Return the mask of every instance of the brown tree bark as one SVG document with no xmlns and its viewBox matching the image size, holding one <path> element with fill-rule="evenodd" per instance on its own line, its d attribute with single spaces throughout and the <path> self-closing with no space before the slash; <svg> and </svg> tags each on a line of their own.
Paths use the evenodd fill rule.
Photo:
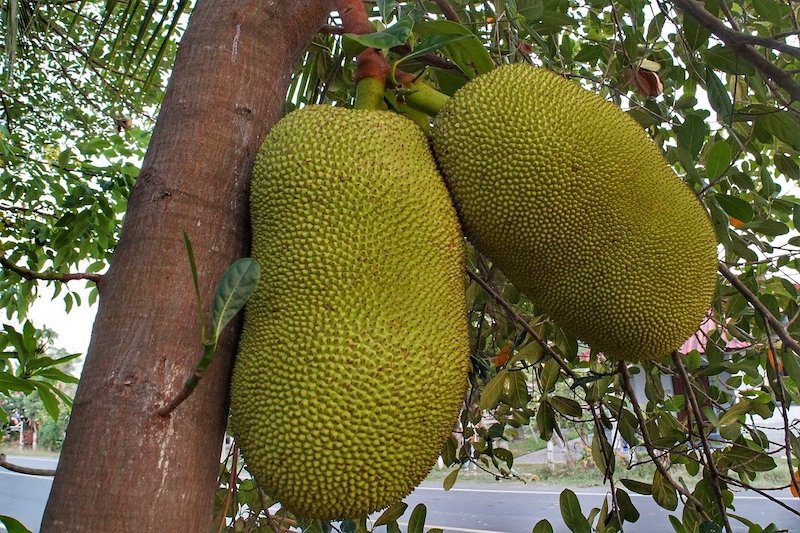
<svg viewBox="0 0 800 533">
<path fill-rule="evenodd" d="M 227 388 L 236 339 L 236 327 L 229 327 L 220 341 L 215 360 L 192 396 L 167 418 L 155 413 L 158 404 L 176 393 L 202 353 L 191 277 L 181 233 L 185 229 L 193 244 L 204 302 L 208 306 L 217 280 L 232 261 L 248 252 L 246 193 L 253 157 L 270 126 L 281 116 L 292 67 L 332 7 L 326 0 L 199 0 L 179 49 L 171 78 L 137 184 L 132 192 L 120 240 L 110 270 L 100 283 L 101 300 L 68 432 L 41 529 L 50 532 L 205 531 L 209 528 L 222 439 L 227 417 Z"/>
</svg>

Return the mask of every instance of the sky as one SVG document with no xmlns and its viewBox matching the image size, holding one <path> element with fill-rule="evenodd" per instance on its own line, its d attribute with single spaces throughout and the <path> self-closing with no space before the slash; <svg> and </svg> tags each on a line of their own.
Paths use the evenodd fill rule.
<svg viewBox="0 0 800 533">
<path fill-rule="evenodd" d="M 46 326 L 56 332 L 58 336 L 54 346 L 66 349 L 70 353 L 86 353 L 97 308 L 96 304 L 92 306 L 87 304 L 89 289 L 84 289 L 85 282 L 81 281 L 69 282 L 74 285 L 73 291 L 79 293 L 82 301 L 80 306 L 74 305 L 69 314 L 66 313 L 64 302 L 60 296 L 52 301 L 52 290 L 40 282 L 41 296 L 35 300 L 28 315 L 35 326 L 39 327 Z"/>
</svg>

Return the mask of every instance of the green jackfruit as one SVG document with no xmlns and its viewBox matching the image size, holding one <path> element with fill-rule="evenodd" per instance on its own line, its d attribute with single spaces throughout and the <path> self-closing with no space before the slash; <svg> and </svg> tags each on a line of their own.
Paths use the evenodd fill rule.
<svg viewBox="0 0 800 533">
<path fill-rule="evenodd" d="M 640 126 L 614 105 L 551 72 L 521 64 L 502 67 L 471 81 L 457 92 L 436 117 L 433 132 L 434 150 L 469 240 L 565 330 L 610 357 L 632 361 L 660 358 L 678 347 L 696 331 L 712 300 L 716 282 L 716 241 L 709 217 L 690 189 L 675 174 Z"/>
<path fill-rule="evenodd" d="M 287 115 L 270 132 L 256 158 L 251 193 L 252 254 L 262 267 L 262 279 L 247 306 L 241 341 L 232 379 L 231 395 L 232 429 L 244 455 L 247 467 L 265 491 L 299 516 L 323 519 L 355 518 L 387 506 L 407 495 L 428 473 L 457 419 L 465 390 L 469 351 L 466 317 L 463 238 L 451 200 L 437 170 L 425 136 L 414 123 L 391 112 L 310 106 Z"/>
</svg>

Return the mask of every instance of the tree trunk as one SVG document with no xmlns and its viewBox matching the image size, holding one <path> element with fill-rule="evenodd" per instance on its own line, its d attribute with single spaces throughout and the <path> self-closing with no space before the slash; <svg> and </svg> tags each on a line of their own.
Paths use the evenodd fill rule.
<svg viewBox="0 0 800 533">
<path fill-rule="evenodd" d="M 332 7 L 327 0 L 199 0 L 179 49 L 171 78 L 137 184 L 132 191 L 122 233 L 110 270 L 100 283 L 101 300 L 64 447 L 42 525 L 42 531 L 124 532 L 129 531 L 208 531 L 228 405 L 227 388 L 236 339 L 236 325 L 229 327 L 220 341 L 214 362 L 194 393 L 166 419 L 154 413 L 158 404 L 178 391 L 203 352 L 191 276 L 181 233 L 184 229 L 192 240 L 206 312 L 218 279 L 231 262 L 247 253 L 249 243 L 246 200 L 253 157 L 269 128 L 282 114 L 292 67 Z"/>
</svg>

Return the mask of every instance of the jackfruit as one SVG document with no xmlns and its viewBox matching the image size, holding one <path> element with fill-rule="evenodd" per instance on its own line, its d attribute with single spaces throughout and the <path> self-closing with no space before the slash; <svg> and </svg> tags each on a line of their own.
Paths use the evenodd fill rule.
<svg viewBox="0 0 800 533">
<path fill-rule="evenodd" d="M 651 360 L 671 353 L 696 331 L 711 303 L 716 288 L 716 241 L 709 217 L 689 187 L 676 176 L 656 146 L 637 123 L 610 102 L 551 72 L 522 64 L 498 68 L 467 83 L 442 107 L 433 124 L 433 149 L 453 198 L 468 239 L 564 330 L 612 358 L 630 361 Z"/>
<path fill-rule="evenodd" d="M 262 267 L 261 281 L 248 303 L 231 386 L 232 431 L 243 452 L 247 468 L 263 489 L 298 516 L 321 519 L 355 518 L 388 506 L 408 494 L 428 473 L 457 420 L 466 387 L 469 350 L 465 300 L 464 241 L 453 205 L 433 159 L 426 137 L 414 123 L 392 112 L 311 106 L 290 113 L 272 129 L 256 157 L 251 194 L 252 254 Z"/>
</svg>

